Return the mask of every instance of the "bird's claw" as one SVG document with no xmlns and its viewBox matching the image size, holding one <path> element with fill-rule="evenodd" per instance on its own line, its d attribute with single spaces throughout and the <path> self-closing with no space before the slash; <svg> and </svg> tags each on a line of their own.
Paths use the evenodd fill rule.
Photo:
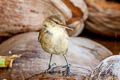
<svg viewBox="0 0 120 80">
<path fill-rule="evenodd" d="M 62 67 L 65 68 L 66 68 L 66 76 L 69 76 L 70 74 L 70 66 L 72 65 L 69 64 Z"/>
<path fill-rule="evenodd" d="M 49 68 L 44 72 L 47 73 L 54 74 L 54 71 L 53 71 L 56 66 L 56 63 L 51 64 L 53 65 L 49 65 Z M 62 67 L 67 69 L 66 70 L 65 73 L 66 71 L 65 75 L 68 76 L 70 75 L 70 66 L 72 65 L 69 64 Z"/>
<path fill-rule="evenodd" d="M 53 70 L 55 66 L 56 68 L 56 63 L 53 63 L 51 66 L 50 64 L 47 70 L 45 70 L 45 73 L 53 73 Z"/>
<path fill-rule="evenodd" d="M 69 76 L 70 74 L 70 66 L 68 64 L 67 69 L 66 76 Z"/>
<path fill-rule="evenodd" d="M 63 68 L 70 67 L 72 65 L 70 64 L 63 66 Z"/>
</svg>

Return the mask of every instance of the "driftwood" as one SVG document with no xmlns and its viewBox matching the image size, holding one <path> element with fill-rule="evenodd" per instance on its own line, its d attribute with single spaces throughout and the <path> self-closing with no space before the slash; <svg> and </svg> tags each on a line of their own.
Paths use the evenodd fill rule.
<svg viewBox="0 0 120 80">
<path fill-rule="evenodd" d="M 88 6 L 89 16 L 87 21 L 86 22 L 86 28 L 90 31 L 104 36 L 115 37 L 120 37 L 120 3 L 116 3 L 110 2 L 112 0 L 99 0 L 101 1 L 97 0 L 86 0 L 86 2 Z"/>
<path fill-rule="evenodd" d="M 84 0 L 65 0 L 66 1 L 58 0 L 25 0 L 7 0 L 4 0 L 0 1 L 0 36 L 12 36 L 12 35 L 24 32 L 35 31 L 40 30 L 41 28 L 42 23 L 45 18 L 52 15 L 58 15 L 62 17 L 64 22 L 65 21 L 66 21 L 68 26 L 73 28 L 74 29 L 73 31 L 69 31 L 69 34 L 72 36 L 78 36 L 76 35 L 80 34 L 84 27 L 84 21 L 86 20 L 88 12 L 87 13 L 87 8 L 84 2 Z"/>
<path fill-rule="evenodd" d="M 107 58 L 100 63 L 92 73 L 90 76 L 89 80 L 120 80 L 120 55 L 114 55 L 116 56 L 112 56 Z"/>
<path fill-rule="evenodd" d="M 84 80 L 85 78 L 99 62 L 105 58 L 112 55 L 112 53 L 107 49 L 101 45 L 93 41 L 86 38 L 79 37 L 79 38 L 74 37 L 70 38 L 70 43 L 69 45 L 67 57 L 68 61 L 71 65 L 71 76 L 67 77 L 63 76 L 62 77 L 60 73 L 58 76 L 56 75 L 42 74 L 42 72 L 43 72 L 47 69 L 50 55 L 43 50 L 40 45 L 40 44 L 37 39 L 38 39 L 38 32 L 29 32 L 31 33 L 26 33 L 18 35 L 9 39 L 1 44 L 0 47 L 0 55 L 7 55 L 18 54 L 22 54 L 21 58 L 15 60 L 13 64 L 13 67 L 8 69 L 0 69 L 0 79 L 17 80 L 27 79 L 30 80 L 36 80 L 36 78 L 42 79 L 41 78 L 40 76 L 44 77 L 45 78 L 47 77 L 48 80 L 53 80 L 57 77 L 54 77 L 56 76 L 60 78 L 60 79 L 57 80 L 65 80 L 68 78 L 68 80 L 72 79 L 73 78 L 76 80 Z M 56 63 L 57 65 L 58 66 L 62 66 L 66 64 L 62 55 L 54 55 L 52 62 L 52 63 Z M 11 53 L 13 54 L 9 54 L 9 51 L 13 52 Z M 61 67 L 60 69 L 57 70 L 61 70 Z M 57 69 L 58 67 L 56 67 L 56 68 Z M 39 74 L 41 73 L 41 75 Z M 37 74 L 39 75 L 36 75 Z"/>
</svg>

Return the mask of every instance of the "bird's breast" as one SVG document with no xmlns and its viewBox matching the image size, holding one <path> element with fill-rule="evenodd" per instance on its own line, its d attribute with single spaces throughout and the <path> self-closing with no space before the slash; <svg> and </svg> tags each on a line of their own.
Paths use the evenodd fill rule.
<svg viewBox="0 0 120 80">
<path fill-rule="evenodd" d="M 62 54 L 60 53 L 65 54 L 68 47 L 68 40 L 69 38 L 66 31 L 64 30 L 66 29 L 60 28 L 54 28 L 52 29 L 46 29 L 46 31 L 45 35 L 42 36 L 42 42 L 41 42 L 43 47 L 47 52 L 57 54 Z"/>
</svg>

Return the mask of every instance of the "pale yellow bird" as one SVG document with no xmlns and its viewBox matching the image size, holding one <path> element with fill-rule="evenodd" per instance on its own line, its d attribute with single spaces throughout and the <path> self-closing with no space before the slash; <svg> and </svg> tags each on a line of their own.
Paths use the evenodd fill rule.
<svg viewBox="0 0 120 80">
<path fill-rule="evenodd" d="M 65 56 L 67 52 L 68 49 L 69 37 L 66 31 L 66 28 L 69 28 L 65 26 L 65 24 L 61 21 L 63 20 L 61 20 L 56 16 L 51 16 L 47 18 L 46 18 L 44 22 L 43 23 L 42 29 L 40 31 L 39 35 L 38 40 L 41 44 L 41 45 L 44 50 L 45 51 L 51 54 L 50 60 L 49 62 L 49 66 L 47 70 L 47 72 L 50 72 L 52 69 L 53 68 L 51 64 L 52 55 L 54 54 L 58 55 L 62 54 L 64 57 L 67 64 L 66 67 L 67 65 L 67 70 L 66 68 L 67 72 L 66 75 L 69 75 L 70 71 L 70 67 Z"/>
</svg>

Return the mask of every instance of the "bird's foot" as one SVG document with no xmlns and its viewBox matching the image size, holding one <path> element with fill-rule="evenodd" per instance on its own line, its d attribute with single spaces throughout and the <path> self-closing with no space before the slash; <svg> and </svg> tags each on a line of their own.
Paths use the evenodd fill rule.
<svg viewBox="0 0 120 80">
<path fill-rule="evenodd" d="M 54 73 L 53 69 L 56 67 L 56 63 L 51 64 L 53 65 L 49 65 L 48 69 L 44 71 L 46 72 L 44 73 L 50 73 L 50 74 Z"/>
<path fill-rule="evenodd" d="M 72 65 L 69 64 L 62 67 L 65 68 L 66 68 L 66 76 L 69 76 L 70 74 L 70 66 Z"/>
</svg>

